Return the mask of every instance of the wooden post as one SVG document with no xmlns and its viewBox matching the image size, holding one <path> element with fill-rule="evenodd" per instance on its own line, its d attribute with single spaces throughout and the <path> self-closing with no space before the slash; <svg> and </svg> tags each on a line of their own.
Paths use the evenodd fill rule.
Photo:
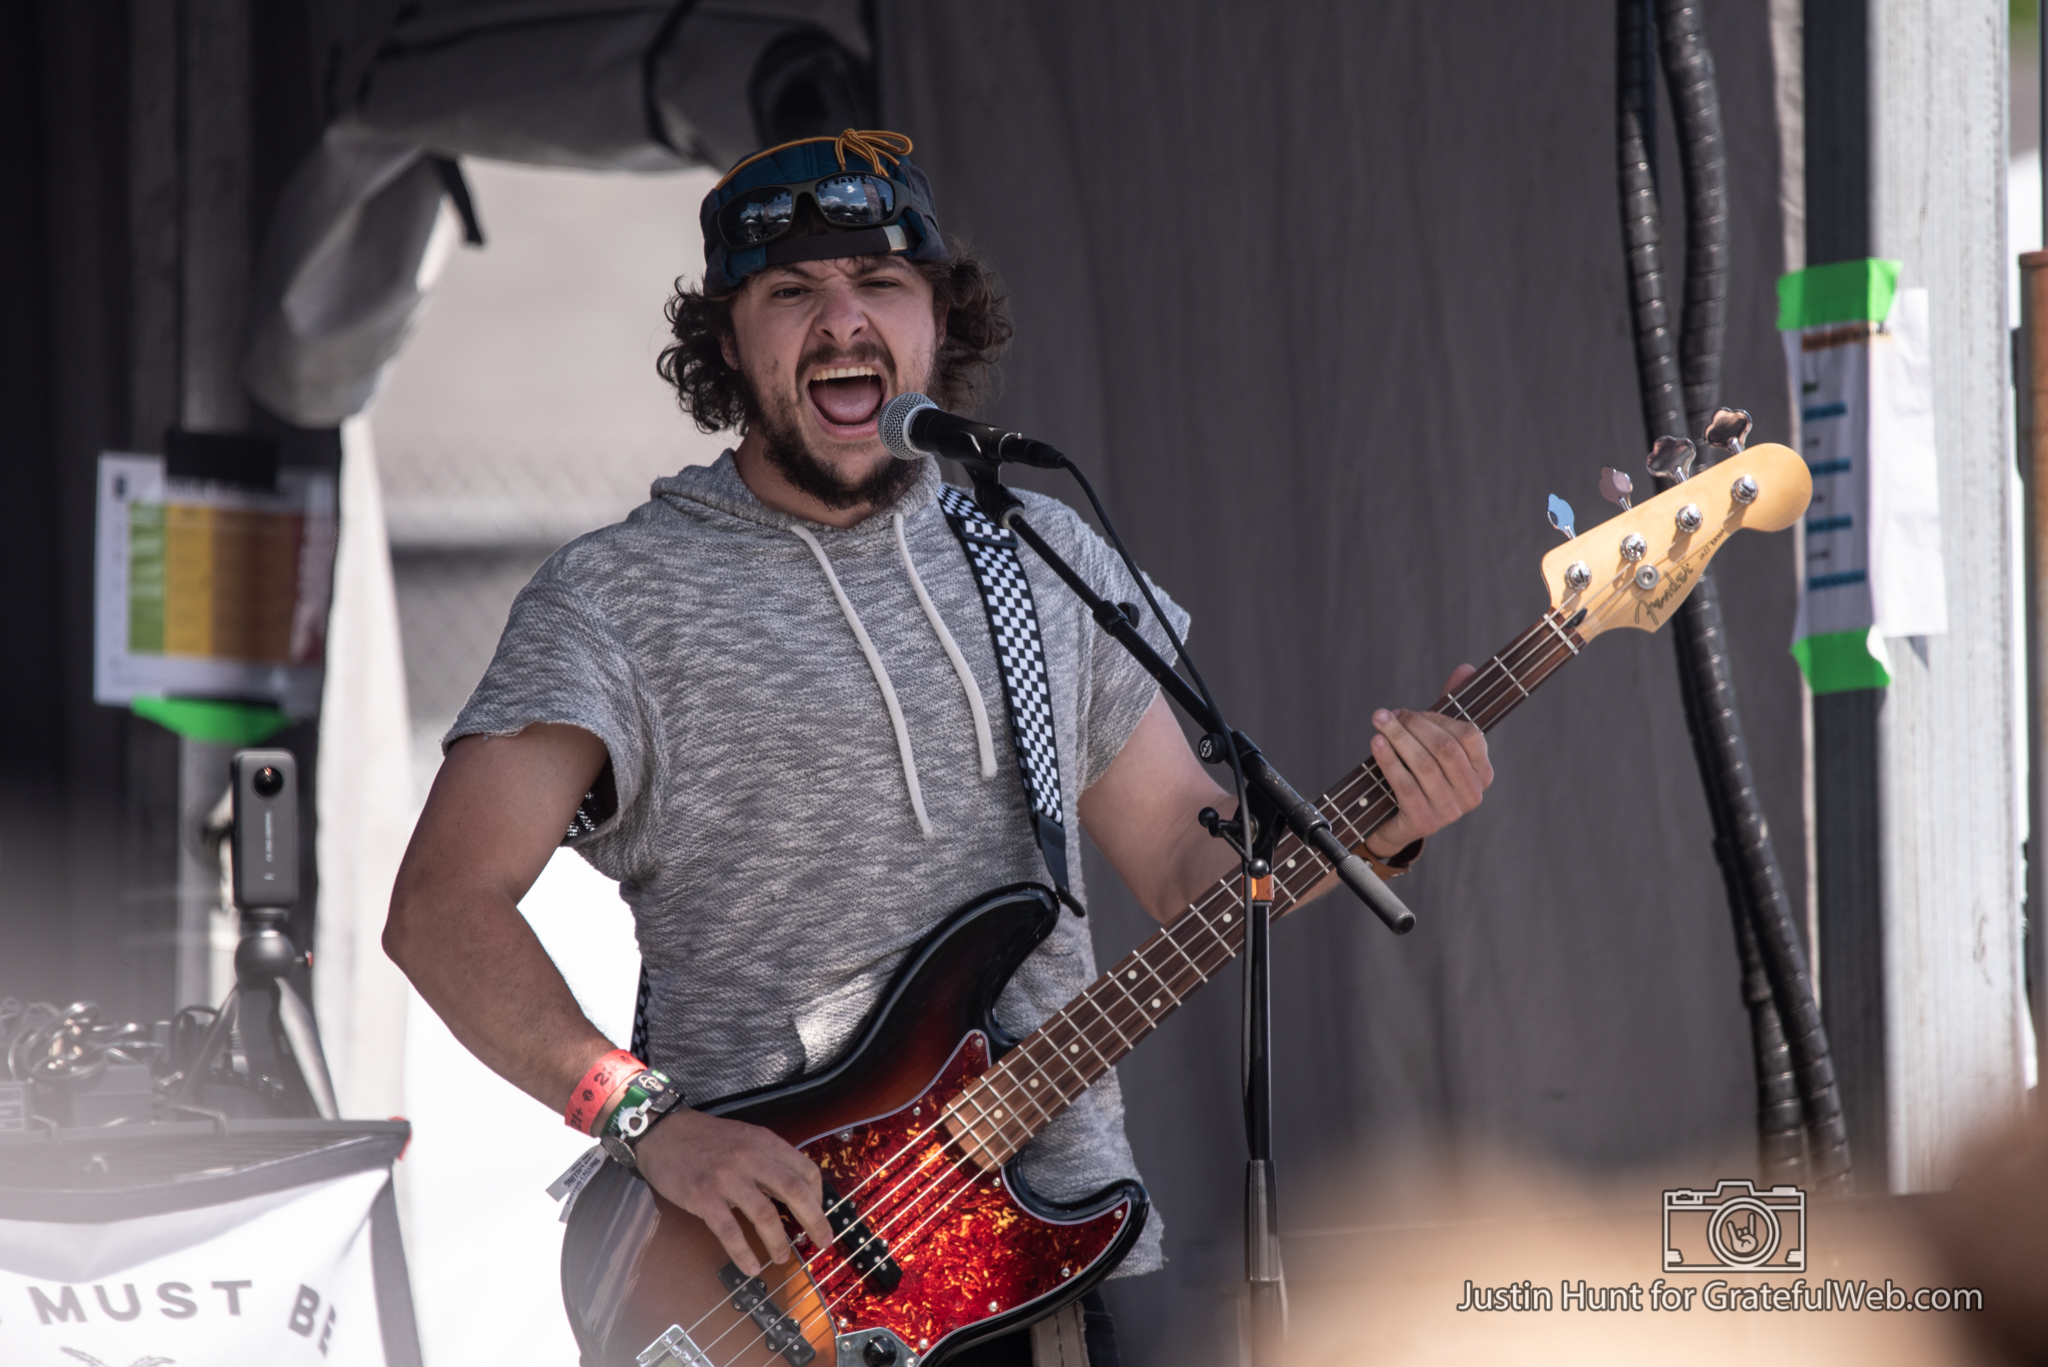
<svg viewBox="0 0 2048 1367">
<path fill-rule="evenodd" d="M 1888 642 L 1894 679 L 1889 689 L 1814 700 L 1816 819 L 1825 1011 L 1851 1119 L 1860 1190 L 1920 1191 L 1946 1187 L 1971 1136 L 2019 1109 L 2029 1044 L 2020 925 L 2018 719 L 2008 395 L 2010 351 L 2005 320 L 2006 14 L 1997 0 L 1805 0 L 1807 258 L 1809 265 L 1871 256 L 1903 261 L 1902 286 L 1928 289 L 1944 564 L 1950 628 L 1945 635 Z"/>
</svg>

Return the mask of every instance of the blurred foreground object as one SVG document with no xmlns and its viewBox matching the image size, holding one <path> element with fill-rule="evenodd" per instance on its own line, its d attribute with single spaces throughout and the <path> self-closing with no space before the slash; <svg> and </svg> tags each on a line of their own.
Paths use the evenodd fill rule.
<svg viewBox="0 0 2048 1367">
<path fill-rule="evenodd" d="M 1997 1364 L 1971 1336 L 1987 1312 L 1908 1310 L 1908 1303 L 1970 1305 L 1978 1283 L 1943 1267 L 1924 1248 L 1911 1201 L 1851 1199 L 1778 1204 L 1775 1223 L 1756 1218 L 1742 1177 L 1686 1177 L 1699 1199 L 1731 1207 L 1719 1233 L 1731 1264 L 1711 1272 L 1665 1271 L 1662 1253 L 1668 1233 L 1691 1265 L 1702 1252 L 1665 1221 L 1666 1189 L 1654 1176 L 1585 1188 L 1555 1174 L 1502 1163 L 1460 1165 L 1452 1179 L 1416 1182 L 1402 1203 L 1421 1217 L 1311 1231 L 1288 1238 L 1294 1325 L 1288 1360 L 1301 1364 L 1455 1362 L 1592 1364 L 1800 1362 L 1806 1364 Z M 1761 1235 L 1755 1272 L 1740 1267 L 1751 1231 Z M 1784 1266 L 1795 1241 L 1805 1268 Z"/>
<path fill-rule="evenodd" d="M 1987 1305 L 1981 1327 L 1987 1340 L 2019 1362 L 2048 1362 L 2048 1119 L 2037 1113 L 1985 1143 L 1962 1168 L 1965 1174 L 1948 1193 L 1928 1200 L 1923 1212 L 1935 1253 L 1951 1281 L 1983 1287 Z"/>
</svg>

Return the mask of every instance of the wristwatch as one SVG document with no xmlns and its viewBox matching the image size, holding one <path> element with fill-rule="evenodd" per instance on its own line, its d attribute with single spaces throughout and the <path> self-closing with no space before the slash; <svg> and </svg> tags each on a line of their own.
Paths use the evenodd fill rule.
<svg viewBox="0 0 2048 1367">
<path fill-rule="evenodd" d="M 682 1105 L 684 1100 L 681 1090 L 661 1072 L 649 1069 L 638 1074 L 626 1084 L 624 1097 L 604 1127 L 598 1141 L 609 1156 L 630 1170 L 637 1171 L 636 1146 L 660 1118 Z"/>
</svg>

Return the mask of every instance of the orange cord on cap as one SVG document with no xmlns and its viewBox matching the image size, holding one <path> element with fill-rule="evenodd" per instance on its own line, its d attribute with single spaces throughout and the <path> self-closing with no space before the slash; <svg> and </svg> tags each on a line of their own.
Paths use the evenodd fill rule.
<svg viewBox="0 0 2048 1367">
<path fill-rule="evenodd" d="M 834 143 L 838 165 L 844 171 L 849 150 L 865 158 L 877 172 L 883 172 L 883 158 L 894 164 L 915 149 L 910 137 L 888 130 L 857 130 L 848 128 L 835 137 L 818 136 L 794 140 L 756 153 L 733 166 L 713 189 L 721 189 L 747 165 L 791 147 L 819 141 L 830 141 Z"/>
</svg>

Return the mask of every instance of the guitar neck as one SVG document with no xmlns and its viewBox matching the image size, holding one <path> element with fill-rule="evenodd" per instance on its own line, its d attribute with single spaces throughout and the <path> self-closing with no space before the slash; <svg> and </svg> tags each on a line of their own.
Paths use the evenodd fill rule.
<svg viewBox="0 0 2048 1367">
<path fill-rule="evenodd" d="M 1222 878 L 1169 925 L 1149 937 L 1020 1043 L 953 1103 L 950 1129 L 978 1164 L 989 1168 L 1009 1160 L 1026 1141 L 1075 1100 L 1243 949 L 1245 903 L 1239 877 Z M 1552 609 L 1437 705 L 1435 710 L 1490 730 L 1581 648 L 1576 623 Z M 1399 807 L 1376 763 L 1369 759 L 1316 801 L 1317 808 L 1348 847 L 1356 848 Z M 1277 919 L 1300 904 L 1332 874 L 1319 857 L 1290 832 L 1275 843 L 1271 916 Z"/>
</svg>

